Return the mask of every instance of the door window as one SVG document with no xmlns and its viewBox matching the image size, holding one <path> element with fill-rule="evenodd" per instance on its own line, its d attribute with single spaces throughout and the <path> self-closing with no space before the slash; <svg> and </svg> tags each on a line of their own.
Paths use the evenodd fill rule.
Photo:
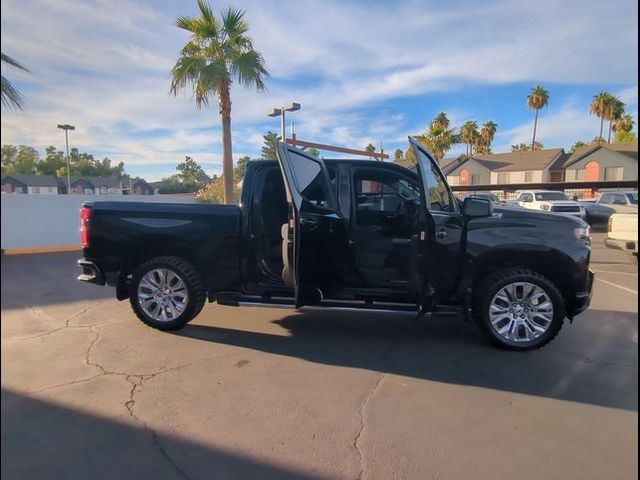
<svg viewBox="0 0 640 480">
<path fill-rule="evenodd" d="M 434 162 L 419 149 L 417 149 L 422 158 L 420 164 L 426 166 L 426 171 L 424 174 L 425 184 L 425 194 L 428 210 L 433 211 L 456 212 L 455 202 L 444 177 L 436 166 Z"/>
<path fill-rule="evenodd" d="M 357 199 L 356 204 L 357 217 L 360 218 L 367 212 L 383 212 L 389 214 L 394 214 L 400 210 L 408 204 L 419 205 L 420 193 L 418 186 L 403 178 L 391 178 L 379 179 L 375 176 L 364 173 L 355 177 Z"/>
<path fill-rule="evenodd" d="M 290 150 L 289 154 L 291 158 L 291 166 L 295 179 L 296 186 L 298 191 L 306 200 L 315 205 L 325 207 L 329 207 L 329 195 L 326 191 L 320 163 Z"/>
</svg>

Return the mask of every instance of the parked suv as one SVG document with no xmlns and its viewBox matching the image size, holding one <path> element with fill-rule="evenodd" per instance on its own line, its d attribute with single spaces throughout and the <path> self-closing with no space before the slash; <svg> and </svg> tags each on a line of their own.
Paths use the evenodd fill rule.
<svg viewBox="0 0 640 480">
<path fill-rule="evenodd" d="M 585 211 L 583 206 L 576 201 L 570 199 L 563 192 L 550 190 L 531 190 L 520 192 L 517 200 L 519 206 L 524 208 L 546 212 L 559 213 L 581 218 L 585 218 Z"/>
</svg>

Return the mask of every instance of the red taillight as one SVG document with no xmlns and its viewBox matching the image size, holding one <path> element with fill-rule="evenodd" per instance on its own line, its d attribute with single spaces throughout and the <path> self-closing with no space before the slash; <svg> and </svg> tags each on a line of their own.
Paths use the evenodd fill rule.
<svg viewBox="0 0 640 480">
<path fill-rule="evenodd" d="M 82 248 L 85 248 L 89 246 L 89 230 L 88 232 L 89 221 L 92 213 L 91 208 L 87 207 L 82 207 L 79 211 L 81 223 L 80 228 L 80 237 Z"/>
</svg>

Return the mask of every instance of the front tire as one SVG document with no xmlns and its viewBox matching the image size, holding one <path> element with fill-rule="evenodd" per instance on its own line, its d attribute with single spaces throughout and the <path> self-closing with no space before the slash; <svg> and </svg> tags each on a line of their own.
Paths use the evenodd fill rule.
<svg viewBox="0 0 640 480">
<path fill-rule="evenodd" d="M 480 286 L 476 292 L 473 311 L 476 320 L 480 328 L 494 345 L 504 349 L 522 351 L 532 350 L 544 346 L 556 337 L 562 327 L 566 314 L 564 301 L 561 293 L 554 283 L 545 277 L 529 269 L 513 268 L 494 272 L 480 281 Z"/>
<path fill-rule="evenodd" d="M 187 261 L 178 257 L 168 256 L 163 256 L 150 259 L 144 263 L 133 273 L 131 286 L 130 303 L 137 317 L 148 326 L 162 330 L 172 330 L 181 328 L 198 315 L 204 305 L 206 298 L 205 290 L 201 279 L 194 267 Z"/>
</svg>

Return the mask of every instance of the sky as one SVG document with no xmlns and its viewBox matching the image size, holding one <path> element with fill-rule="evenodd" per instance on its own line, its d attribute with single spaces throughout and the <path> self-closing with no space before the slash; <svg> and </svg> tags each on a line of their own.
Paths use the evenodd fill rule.
<svg viewBox="0 0 640 480">
<path fill-rule="evenodd" d="M 577 140 L 589 141 L 598 134 L 599 120 L 587 113 L 592 96 L 603 90 L 619 95 L 638 121 L 638 5 L 635 0 L 439 1 L 304 1 L 237 0 L 210 3 L 218 13 L 230 5 L 245 10 L 255 48 L 263 54 L 270 74 L 266 92 L 260 93 L 235 85 L 232 92 L 232 123 L 234 160 L 244 155 L 259 157 L 264 132 L 279 131 L 279 120 L 265 116 L 268 110 L 296 100 L 303 108 L 289 115 L 299 139 L 356 148 L 372 143 L 388 152 L 407 147 L 407 136 L 422 132 L 436 114 L 444 110 L 457 128 L 468 120 L 497 122 L 498 128 L 492 151 L 510 151 L 510 145 L 531 140 L 534 113 L 526 108 L 526 96 L 534 85 L 541 84 L 550 92 L 550 105 L 539 113 L 538 139 L 547 147 L 569 147 Z M 70 136 L 71 146 L 100 158 L 107 156 L 114 162 L 124 161 L 127 173 L 153 180 L 175 173 L 175 166 L 188 155 L 202 165 L 209 174 L 220 173 L 222 154 L 220 118 L 214 101 L 209 108 L 197 110 L 189 90 L 175 97 L 169 94 L 170 71 L 189 34 L 174 25 L 177 15 L 196 15 L 195 1 L 161 0 L 1 0 L 1 50 L 30 68 L 30 75 L 3 69 L 3 73 L 25 95 L 24 111 L 2 110 L 1 143 L 30 145 L 42 151 L 49 145 L 64 149 L 64 135 L 55 125 L 66 122 L 77 126 Z M 447 156 L 461 154 L 465 147 L 457 145 Z"/>
</svg>

